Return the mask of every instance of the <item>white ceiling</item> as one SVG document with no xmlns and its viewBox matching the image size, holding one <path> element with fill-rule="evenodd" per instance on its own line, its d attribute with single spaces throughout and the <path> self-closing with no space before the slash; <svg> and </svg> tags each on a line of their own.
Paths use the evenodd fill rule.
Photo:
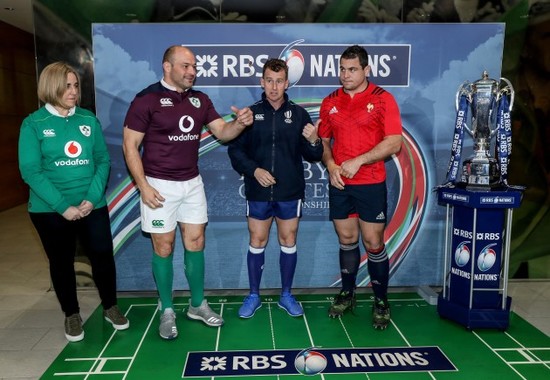
<svg viewBox="0 0 550 380">
<path fill-rule="evenodd" d="M 0 0 L 0 20 L 6 23 L 28 32 L 34 34 L 34 31 L 32 19 L 32 0 Z"/>
</svg>

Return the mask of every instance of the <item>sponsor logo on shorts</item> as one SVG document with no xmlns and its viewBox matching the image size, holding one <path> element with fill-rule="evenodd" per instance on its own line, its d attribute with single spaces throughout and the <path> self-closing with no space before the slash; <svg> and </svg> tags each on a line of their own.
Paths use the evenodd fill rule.
<svg viewBox="0 0 550 380">
<path fill-rule="evenodd" d="M 384 212 L 382 212 L 378 214 L 376 218 L 376 220 L 385 220 L 385 216 Z"/>
<path fill-rule="evenodd" d="M 152 223 L 152 227 L 155 228 L 163 228 L 164 226 L 164 221 L 162 220 L 153 220 Z"/>
</svg>

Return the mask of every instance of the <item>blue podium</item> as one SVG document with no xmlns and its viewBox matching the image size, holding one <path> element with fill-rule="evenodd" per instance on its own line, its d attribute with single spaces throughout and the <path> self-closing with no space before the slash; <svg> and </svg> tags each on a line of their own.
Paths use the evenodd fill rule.
<svg viewBox="0 0 550 380">
<path fill-rule="evenodd" d="M 511 299 L 508 295 L 508 277 L 511 231 L 513 209 L 520 206 L 522 195 L 521 191 L 509 188 L 474 191 L 458 187 L 442 187 L 437 190 L 439 204 L 446 206 L 445 246 L 443 287 L 438 299 L 437 309 L 440 316 L 458 323 L 469 329 L 482 328 L 491 328 L 506 330 L 509 325 Z"/>
</svg>

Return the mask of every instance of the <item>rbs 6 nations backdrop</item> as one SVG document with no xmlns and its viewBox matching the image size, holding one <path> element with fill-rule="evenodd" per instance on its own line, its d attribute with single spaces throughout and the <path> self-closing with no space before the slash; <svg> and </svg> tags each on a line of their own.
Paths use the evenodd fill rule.
<svg viewBox="0 0 550 380">
<path fill-rule="evenodd" d="M 94 24 L 93 29 L 94 65 L 97 115 L 102 123 L 112 159 L 112 170 L 107 192 L 111 217 L 120 290 L 150 290 L 155 288 L 150 266 L 152 251 L 150 239 L 140 231 L 139 197 L 126 168 L 121 147 L 124 116 L 135 94 L 148 85 L 162 78 L 162 55 L 169 45 L 185 45 L 196 54 L 197 72 L 195 88 L 208 94 L 222 117 L 231 119 L 231 104 L 240 107 L 249 106 L 259 99 L 262 92 L 260 81 L 263 63 L 270 57 L 285 59 L 289 67 L 289 98 L 308 110 L 313 120 L 318 120 L 321 100 L 338 87 L 339 56 L 348 45 L 358 44 L 367 47 L 372 68 L 369 80 L 385 88 L 394 95 L 401 110 L 404 136 L 401 152 L 387 161 L 390 218 L 385 237 L 391 264 L 390 287 L 441 284 L 444 240 L 444 207 L 437 204 L 432 188 L 444 181 L 449 158 L 455 117 L 455 93 L 464 80 L 476 81 L 486 69 L 492 78 L 500 78 L 504 33 L 504 24 L 135 24 Z M 209 220 L 206 232 L 206 288 L 248 288 L 246 261 L 248 240 L 242 179 L 231 167 L 225 146 L 204 129 L 201 137 L 199 165 L 207 193 Z M 326 287 L 339 285 L 338 242 L 328 215 L 328 176 L 323 164 L 303 162 L 307 184 L 303 215 L 298 232 L 298 263 L 294 286 L 299 287 Z M 279 287 L 278 246 L 276 231 L 273 227 L 268 246 L 262 287 Z M 188 289 L 183 273 L 182 246 L 178 236 L 175 251 L 175 289 Z M 370 282 L 363 255 L 360 273 L 361 286 Z M 464 154 L 468 155 L 470 141 L 465 141 Z M 186 140 L 184 135 L 172 138 Z"/>
</svg>

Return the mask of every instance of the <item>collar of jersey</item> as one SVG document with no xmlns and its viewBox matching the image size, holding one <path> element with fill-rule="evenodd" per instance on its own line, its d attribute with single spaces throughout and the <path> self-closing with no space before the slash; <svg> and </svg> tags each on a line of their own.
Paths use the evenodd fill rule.
<svg viewBox="0 0 550 380">
<path fill-rule="evenodd" d="M 55 116 L 64 118 L 75 114 L 76 107 L 71 107 L 73 108 L 69 109 L 68 115 L 64 115 L 60 114 L 54 106 L 49 103 L 48 102 L 45 106 L 46 110 L 50 113 Z"/>
<path fill-rule="evenodd" d="M 161 85 L 169 90 L 177 92 L 177 88 L 173 86 L 170 85 L 163 80 L 165 79 L 161 79 Z M 190 89 L 186 89 L 184 92 L 184 93 L 188 91 Z"/>
</svg>

